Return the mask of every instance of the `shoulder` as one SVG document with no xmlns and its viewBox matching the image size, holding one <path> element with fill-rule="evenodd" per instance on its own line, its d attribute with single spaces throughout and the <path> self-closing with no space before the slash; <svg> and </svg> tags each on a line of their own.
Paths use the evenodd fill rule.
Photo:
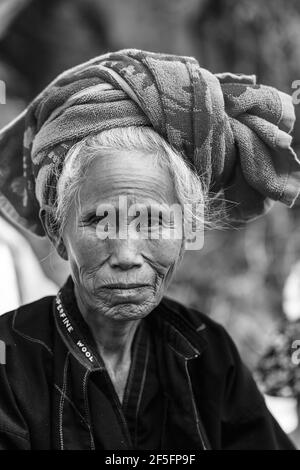
<svg viewBox="0 0 300 470">
<path fill-rule="evenodd" d="M 199 362 L 194 362 L 197 369 L 198 378 L 201 376 L 200 369 L 203 373 L 203 379 L 208 386 L 213 383 L 218 385 L 219 390 L 232 389 L 232 385 L 241 390 L 255 388 L 250 371 L 243 362 L 237 347 L 233 339 L 223 326 L 197 309 L 188 307 L 176 301 L 165 297 L 163 300 L 164 306 L 176 313 L 178 317 L 185 320 L 184 325 L 181 330 L 188 332 L 186 336 L 199 351 Z M 188 329 L 184 326 L 188 324 Z M 178 323 L 180 329 L 180 321 Z"/>
<path fill-rule="evenodd" d="M 0 316 L 0 340 L 4 342 L 7 347 L 13 347 L 20 346 L 25 343 L 39 345 L 45 349 L 51 351 L 51 334 L 53 318 L 52 311 L 54 296 L 47 296 L 31 303 L 21 306 L 13 311 L 11 311 Z"/>
<path fill-rule="evenodd" d="M 222 325 L 213 320 L 206 315 L 194 308 L 189 308 L 168 298 L 165 304 L 190 324 L 190 339 L 196 343 L 198 338 L 199 349 L 201 353 L 198 360 L 191 364 L 190 369 L 192 373 L 192 383 L 202 401 L 210 400 L 219 406 L 218 413 L 226 415 L 226 420 L 230 426 L 239 421 L 248 421 L 257 416 L 265 413 L 264 400 L 257 387 L 248 368 L 243 362 L 234 341 Z"/>
<path fill-rule="evenodd" d="M 20 447 L 29 448 L 30 444 L 29 435 L 29 426 L 33 418 L 32 410 L 37 410 L 34 419 L 41 422 L 44 416 L 47 416 L 48 404 L 48 394 L 46 384 L 50 383 L 52 374 L 53 354 L 53 321 L 52 309 L 54 296 L 49 296 L 23 306 L 0 317 L 0 415 L 4 417 L 0 425 L 0 448 Z"/>
<path fill-rule="evenodd" d="M 201 311 L 200 309 L 188 307 L 177 301 L 168 297 L 164 297 L 162 302 L 165 308 L 166 308 L 177 314 L 180 318 L 184 319 L 190 326 L 193 331 L 197 333 L 198 337 L 202 340 L 202 345 L 205 341 L 207 350 L 212 350 L 216 353 L 224 354 L 225 349 L 229 355 L 233 352 L 236 353 L 236 348 L 232 339 L 224 327 L 219 323 L 215 321 L 206 314 Z"/>
</svg>

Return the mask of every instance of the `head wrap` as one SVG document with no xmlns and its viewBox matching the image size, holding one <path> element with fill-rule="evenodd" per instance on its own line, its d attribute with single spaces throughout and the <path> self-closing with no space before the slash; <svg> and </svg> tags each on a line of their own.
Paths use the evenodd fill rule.
<svg viewBox="0 0 300 470">
<path fill-rule="evenodd" d="M 213 74 L 201 67 L 195 58 L 153 53 L 129 49 L 100 56 L 63 73 L 42 91 L 19 117 L 0 132 L 0 207 L 10 218 L 39 235 L 45 235 L 39 219 L 39 208 L 49 202 L 50 189 L 57 184 L 50 177 L 54 165 L 62 167 L 65 156 L 72 145 L 86 137 L 111 128 L 129 126 L 151 126 L 188 160 L 201 175 L 206 186 L 213 192 L 223 191 L 224 197 L 235 204 L 232 209 L 232 219 L 243 221 L 256 217 L 268 208 L 271 200 L 277 200 L 291 206 L 299 195 L 300 185 L 300 163 L 291 147 L 291 132 L 295 119 L 294 108 L 290 97 L 274 88 L 256 84 L 255 76 L 229 74 Z"/>
</svg>

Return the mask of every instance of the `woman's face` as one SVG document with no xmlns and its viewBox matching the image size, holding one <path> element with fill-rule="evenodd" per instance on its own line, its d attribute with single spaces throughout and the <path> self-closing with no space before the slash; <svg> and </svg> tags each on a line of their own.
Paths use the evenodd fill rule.
<svg viewBox="0 0 300 470">
<path fill-rule="evenodd" d="M 163 221 L 159 218 L 147 216 L 148 226 L 138 226 L 136 216 L 142 213 L 127 211 L 130 206 L 137 204 L 152 210 L 152 214 L 158 214 L 157 208 L 165 208 L 177 203 L 172 180 L 167 169 L 156 166 L 151 155 L 124 151 L 113 154 L 100 156 L 90 165 L 83 183 L 80 189 L 78 201 L 73 202 L 63 234 L 63 242 L 65 246 L 75 286 L 77 298 L 82 306 L 90 311 L 95 311 L 113 319 L 138 319 L 148 314 L 160 301 L 176 265 L 183 255 L 183 242 L 181 237 L 162 237 L 150 238 L 150 224 L 154 232 Z M 112 236 L 113 231 L 109 230 L 108 238 L 99 235 L 103 230 L 106 212 L 99 211 L 99 206 L 103 208 L 109 205 L 115 210 L 116 219 L 114 228 L 116 236 Z M 124 201 L 126 201 L 127 229 L 127 236 L 121 238 L 119 221 L 124 220 Z M 169 223 L 167 229 L 176 230 L 175 224 Z"/>
</svg>

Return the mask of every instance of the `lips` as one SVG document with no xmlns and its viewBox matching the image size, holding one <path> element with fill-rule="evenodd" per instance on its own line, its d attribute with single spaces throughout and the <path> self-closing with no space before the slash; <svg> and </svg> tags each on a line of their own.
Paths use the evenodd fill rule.
<svg viewBox="0 0 300 470">
<path fill-rule="evenodd" d="M 136 289 L 144 287 L 149 287 L 149 284 L 145 284 L 129 283 L 117 283 L 113 284 L 108 284 L 104 286 L 103 287 L 103 288 L 112 289 L 127 290 L 132 289 Z"/>
</svg>

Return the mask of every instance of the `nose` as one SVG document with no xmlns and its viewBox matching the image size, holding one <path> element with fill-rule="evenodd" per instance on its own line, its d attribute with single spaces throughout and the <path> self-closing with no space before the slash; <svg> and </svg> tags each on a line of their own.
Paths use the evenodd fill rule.
<svg viewBox="0 0 300 470">
<path fill-rule="evenodd" d="M 109 263 L 112 268 L 118 268 L 122 270 L 126 270 L 134 268 L 138 268 L 142 266 L 143 262 L 142 256 L 139 252 L 136 241 L 128 239 L 116 239 L 111 241 L 111 247 L 112 253 L 109 259 Z"/>
</svg>

